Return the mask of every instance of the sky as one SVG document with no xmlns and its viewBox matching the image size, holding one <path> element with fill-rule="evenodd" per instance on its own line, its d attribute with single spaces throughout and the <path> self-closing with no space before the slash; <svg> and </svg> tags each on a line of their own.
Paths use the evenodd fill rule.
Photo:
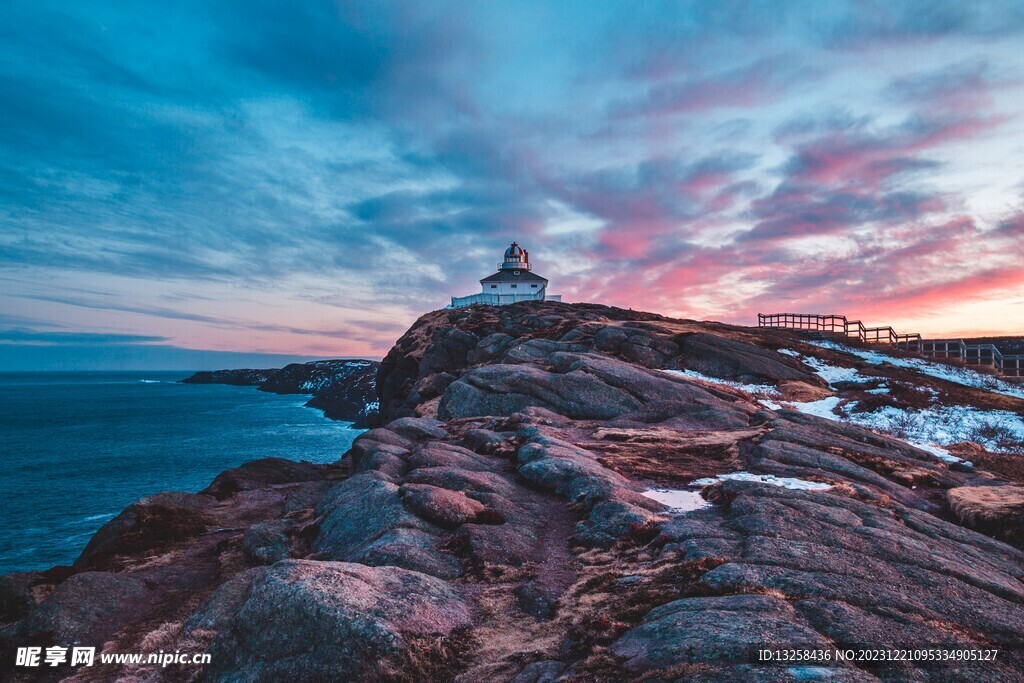
<svg viewBox="0 0 1024 683">
<path fill-rule="evenodd" d="M 327 2 L 64 2 L 7 0 L 0 16 L 0 370 L 209 366 L 303 357 L 381 356 L 420 314 L 445 306 L 451 296 L 475 293 L 513 239 L 529 249 L 535 268 L 566 301 L 591 301 L 689 318 L 755 325 L 757 312 L 832 312 L 928 336 L 1024 334 L 1024 4 L 1018 2 L 881 1 L 545 2 Z"/>
</svg>

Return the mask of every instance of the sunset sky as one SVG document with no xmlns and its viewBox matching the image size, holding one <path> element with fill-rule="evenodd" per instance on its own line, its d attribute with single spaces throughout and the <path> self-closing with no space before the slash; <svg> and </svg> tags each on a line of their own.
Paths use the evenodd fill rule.
<svg viewBox="0 0 1024 683">
<path fill-rule="evenodd" d="M 755 325 L 757 312 L 832 312 L 931 336 L 1024 333 L 1024 2 L 755 2 L 521 2 L 64 2 L 7 0 L 0 16 L 0 369 L 273 365 L 286 356 L 382 355 L 415 318 L 479 287 L 513 238 L 528 248 L 536 269 L 566 301 L 591 301 L 700 319 Z M 189 349 L 248 355 L 195 354 Z"/>
</svg>

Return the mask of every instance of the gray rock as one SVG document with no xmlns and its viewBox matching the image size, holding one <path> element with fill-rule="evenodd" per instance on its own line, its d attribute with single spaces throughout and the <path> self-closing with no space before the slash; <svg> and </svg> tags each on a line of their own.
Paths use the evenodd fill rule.
<svg viewBox="0 0 1024 683">
<path fill-rule="evenodd" d="M 468 354 L 467 361 L 470 364 L 486 363 L 496 358 L 506 351 L 514 342 L 514 338 L 507 334 L 503 333 L 495 333 L 481 339 L 473 350 Z"/>
<path fill-rule="evenodd" d="M 447 388 L 439 406 L 439 416 L 443 419 L 490 415 L 507 416 L 533 406 L 547 408 L 571 417 L 582 419 L 608 418 L 638 408 L 642 403 L 628 393 L 609 386 L 594 376 L 583 372 L 573 372 L 564 374 L 550 373 L 532 365 L 491 365 L 472 370 Z"/>
<path fill-rule="evenodd" d="M 247 529 L 243 536 L 242 548 L 246 559 L 255 564 L 272 564 L 288 557 L 290 544 L 286 531 L 288 524 L 280 520 L 274 520 L 253 525 Z"/>
<path fill-rule="evenodd" d="M 283 512 L 285 515 L 299 511 L 314 508 L 316 505 L 325 494 L 336 482 L 328 481 L 321 482 L 310 482 L 299 485 L 294 492 L 289 495 L 284 504 Z"/>
<path fill-rule="evenodd" d="M 229 497 L 240 491 L 251 490 L 271 485 L 317 480 L 324 478 L 324 467 L 307 462 L 301 462 L 280 458 L 262 458 L 247 462 L 240 466 L 224 472 L 217 476 L 207 488 L 200 492 L 221 499 Z"/>
<path fill-rule="evenodd" d="M 404 527 L 397 527 L 362 547 L 350 555 L 350 561 L 371 566 L 393 566 L 420 572 L 444 579 L 453 579 L 462 575 L 462 566 L 458 559 L 440 549 L 440 542 L 438 537 L 422 530 Z"/>
<path fill-rule="evenodd" d="M 421 376 L 437 372 L 448 372 L 453 374 L 466 365 L 468 355 L 476 346 L 479 338 L 473 334 L 454 327 L 437 329 L 432 336 L 431 343 L 427 346 L 419 363 L 419 372 Z"/>
<path fill-rule="evenodd" d="M 513 591 L 516 597 L 518 606 L 526 613 L 538 619 L 545 620 L 551 619 L 554 615 L 557 603 L 557 595 L 553 595 L 536 581 L 532 580 L 523 583 Z"/>
<path fill-rule="evenodd" d="M 211 646 L 212 663 L 206 675 L 213 681 L 266 681 L 365 680 L 389 671 L 405 670 L 412 649 L 444 647 L 445 639 L 472 624 L 469 608 L 452 585 L 430 576 L 393 567 L 380 568 L 348 563 L 289 560 L 261 570 L 254 579 L 245 600 Z"/>
<path fill-rule="evenodd" d="M 82 569 L 105 568 L 115 556 L 157 548 L 176 541 L 186 539 L 206 529 L 211 522 L 207 511 L 217 502 L 211 496 L 179 492 L 166 492 L 143 498 L 129 506 L 95 533 L 75 563 L 76 567 Z M 223 474 L 216 480 L 222 480 Z"/>
<path fill-rule="evenodd" d="M 32 587 L 44 581 L 44 575 L 39 572 L 16 572 L 0 576 L 0 622 L 10 622 L 21 618 L 36 606 L 37 602 L 32 590 Z"/>
<path fill-rule="evenodd" d="M 443 427 L 443 422 L 429 418 L 404 417 L 393 421 L 387 425 L 387 429 L 413 442 L 425 439 L 443 439 L 447 434 Z"/>
<path fill-rule="evenodd" d="M 487 458 L 467 449 L 447 443 L 429 443 L 416 449 L 406 460 L 412 469 L 431 467 L 451 467 L 474 471 L 491 471 L 502 462 L 493 458 Z"/>
<path fill-rule="evenodd" d="M 459 553 L 469 559 L 471 563 L 481 567 L 493 565 L 521 566 L 536 559 L 536 547 L 537 539 L 531 526 L 510 524 L 495 525 L 465 524 L 460 526 L 453 536 L 451 544 Z"/>
<path fill-rule="evenodd" d="M 45 640 L 47 644 L 68 646 L 76 644 L 101 646 L 113 634 L 130 624 L 144 618 L 149 605 L 147 600 L 148 590 L 140 580 L 127 576 L 104 572 L 83 572 L 71 576 L 61 584 L 29 614 L 19 627 L 20 639 Z"/>
<path fill-rule="evenodd" d="M 349 452 L 352 473 L 377 472 L 392 480 L 401 478 L 408 469 L 408 464 L 405 458 L 409 451 L 401 447 L 383 444 L 373 441 L 363 441 L 355 444 Z"/>
<path fill-rule="evenodd" d="M 557 680 L 565 670 L 566 666 L 562 663 L 554 660 L 544 660 L 546 661 L 535 662 L 526 666 L 512 679 L 512 683 L 551 683 Z"/>
<path fill-rule="evenodd" d="M 617 539 L 646 524 L 661 521 L 664 517 L 632 504 L 617 500 L 606 500 L 597 503 L 590 511 L 585 521 L 578 524 L 575 533 L 575 540 L 583 545 L 607 548 L 611 546 Z"/>
<path fill-rule="evenodd" d="M 816 386 L 828 386 L 822 379 L 810 371 L 797 360 L 762 347 L 716 335 L 704 333 L 694 333 L 685 336 L 681 344 L 684 366 L 706 375 L 744 382 L 773 384 L 783 380 L 797 380 Z"/>
<path fill-rule="evenodd" d="M 624 666 L 635 671 L 672 667 L 695 662 L 738 663 L 748 661 L 756 649 L 777 647 L 828 648 L 829 642 L 801 619 L 785 600 L 763 595 L 735 595 L 724 597 L 682 599 L 661 606 L 648 613 L 641 624 L 627 632 L 608 648 L 614 655 L 625 658 Z"/>
<path fill-rule="evenodd" d="M 454 467 L 431 467 L 413 470 L 406 479 L 406 483 L 417 484 L 427 484 L 454 491 L 496 493 L 511 499 L 516 497 L 516 485 L 504 477 L 491 472 L 473 471 L 465 470 Z"/>
<path fill-rule="evenodd" d="M 619 352 L 622 357 L 627 360 L 644 366 L 648 368 L 654 368 L 663 367 L 667 360 L 667 356 L 648 346 L 637 344 L 630 341 L 620 344 Z"/>
<path fill-rule="evenodd" d="M 352 477 L 339 483 L 326 494 L 317 507 L 317 513 L 321 516 L 320 531 L 314 543 L 314 550 L 320 559 L 345 560 L 362 546 L 372 542 L 386 533 L 400 527 L 430 531 L 430 525 L 408 511 L 399 498 L 397 485 L 384 480 L 374 473 L 364 473 Z"/>
<path fill-rule="evenodd" d="M 399 495 L 408 509 L 422 518 L 444 527 L 452 528 L 474 520 L 487 509 L 483 504 L 466 496 L 465 493 L 423 484 L 404 484 L 399 491 Z"/>
<path fill-rule="evenodd" d="M 594 346 L 599 350 L 613 353 L 617 353 L 620 347 L 627 339 L 627 335 L 620 327 L 606 327 L 598 331 L 594 336 Z"/>
<path fill-rule="evenodd" d="M 237 611 L 246 597 L 253 578 L 261 571 L 257 568 L 251 568 L 236 574 L 220 585 L 193 613 L 185 623 L 183 630 L 184 635 L 190 635 L 196 631 L 219 632 Z"/>
<path fill-rule="evenodd" d="M 456 376 L 447 372 L 442 372 L 425 376 L 415 383 L 410 393 L 410 400 L 416 403 L 428 400 L 440 395 L 448 385 L 455 381 Z"/>
<path fill-rule="evenodd" d="M 464 442 L 467 447 L 478 453 L 487 454 L 493 453 L 504 444 L 506 437 L 496 432 L 485 429 L 471 429 L 466 432 L 464 436 Z"/>
</svg>

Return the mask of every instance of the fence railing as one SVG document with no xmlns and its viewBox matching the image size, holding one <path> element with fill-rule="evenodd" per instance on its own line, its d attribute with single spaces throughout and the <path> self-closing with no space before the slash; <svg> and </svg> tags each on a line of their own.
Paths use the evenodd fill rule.
<svg viewBox="0 0 1024 683">
<path fill-rule="evenodd" d="M 535 300 L 542 301 L 561 301 L 561 295 L 554 295 L 548 294 L 542 288 L 540 291 L 532 293 L 500 294 L 494 293 L 482 293 L 459 297 L 451 297 L 450 308 L 458 308 L 477 304 L 500 305 L 506 305 L 518 302 Z"/>
<path fill-rule="evenodd" d="M 958 361 L 970 367 L 990 368 L 1000 374 L 1010 377 L 1024 377 L 1024 355 L 1004 355 L 994 344 L 968 344 L 962 339 L 925 340 L 918 334 L 898 334 L 890 327 L 867 327 L 859 320 L 849 320 L 843 315 L 796 314 L 792 313 L 762 314 L 758 313 L 758 326 L 766 328 L 806 330 L 830 337 L 837 337 L 867 345 L 885 345 L 919 354 L 927 357 Z"/>
</svg>

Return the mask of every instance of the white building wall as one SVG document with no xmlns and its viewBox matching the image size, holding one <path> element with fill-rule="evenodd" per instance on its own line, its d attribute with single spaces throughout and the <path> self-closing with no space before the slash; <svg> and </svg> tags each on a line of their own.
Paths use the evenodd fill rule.
<svg viewBox="0 0 1024 683">
<path fill-rule="evenodd" d="M 492 283 L 483 283 L 482 286 L 482 293 L 487 294 L 510 295 L 514 294 L 523 295 L 536 294 L 544 289 L 543 283 L 537 282 L 521 282 L 517 283 L 503 282 L 493 283 L 496 286 L 492 288 Z M 530 286 L 534 284 L 538 285 L 535 288 Z"/>
</svg>

